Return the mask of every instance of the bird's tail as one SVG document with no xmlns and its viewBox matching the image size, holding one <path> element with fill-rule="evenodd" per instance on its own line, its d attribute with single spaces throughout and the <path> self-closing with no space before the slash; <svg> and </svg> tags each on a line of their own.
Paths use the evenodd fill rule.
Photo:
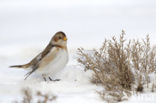
<svg viewBox="0 0 156 103">
<path fill-rule="evenodd" d="M 25 69 L 30 67 L 30 66 L 29 62 L 28 64 L 20 65 L 15 65 L 9 67 L 11 68 L 24 68 Z"/>
</svg>

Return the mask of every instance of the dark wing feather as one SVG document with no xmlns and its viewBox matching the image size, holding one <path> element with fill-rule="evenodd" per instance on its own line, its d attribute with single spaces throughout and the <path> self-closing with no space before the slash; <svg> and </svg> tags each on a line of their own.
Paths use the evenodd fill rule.
<svg viewBox="0 0 156 103">
<path fill-rule="evenodd" d="M 30 63 L 31 65 L 32 70 L 25 75 L 25 77 L 26 75 L 25 80 L 34 72 L 38 69 L 40 61 L 48 54 L 53 47 L 55 47 L 55 45 L 52 45 L 50 42 L 46 48 L 45 48 L 43 52 L 38 55 L 32 60 L 31 61 Z"/>
<path fill-rule="evenodd" d="M 29 72 L 25 75 L 25 79 L 23 80 L 26 80 L 31 74 L 37 70 L 38 66 L 38 64 L 34 66 L 33 66 L 31 71 Z"/>
</svg>

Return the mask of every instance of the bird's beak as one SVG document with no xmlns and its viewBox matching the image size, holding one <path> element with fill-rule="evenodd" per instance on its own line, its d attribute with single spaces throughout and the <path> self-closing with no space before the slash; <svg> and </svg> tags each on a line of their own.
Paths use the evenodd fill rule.
<svg viewBox="0 0 156 103">
<path fill-rule="evenodd" d="M 65 37 L 62 39 L 65 41 L 68 39 Z"/>
</svg>

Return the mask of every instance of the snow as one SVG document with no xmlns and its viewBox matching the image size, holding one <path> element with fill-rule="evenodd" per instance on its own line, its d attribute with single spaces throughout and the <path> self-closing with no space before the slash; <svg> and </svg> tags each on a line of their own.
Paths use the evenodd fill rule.
<svg viewBox="0 0 156 103">
<path fill-rule="evenodd" d="M 48 82 L 43 81 L 43 79 L 39 77 L 34 75 L 30 76 L 31 77 L 26 80 L 24 80 L 24 76 L 27 72 L 27 71 L 20 69 L 8 68 L 9 65 L 23 63 L 28 62 L 23 59 L 23 57 L 31 60 L 33 54 L 37 53 L 41 50 L 37 51 L 30 48 L 30 49 L 27 50 L 32 52 L 28 55 L 25 51 L 18 52 L 23 49 L 25 48 L 19 48 L 15 46 L 16 49 L 19 49 L 15 52 L 9 53 L 2 51 L 0 57 L 1 66 L 0 71 L 0 103 L 10 103 L 13 101 L 17 100 L 21 100 L 21 90 L 24 88 L 29 88 L 33 90 L 34 91 L 38 91 L 38 90 L 44 93 L 52 94 L 57 96 L 56 103 L 74 103 L 72 102 L 79 103 L 87 103 L 85 102 L 94 103 L 103 103 L 103 101 L 100 97 L 97 92 L 102 87 L 90 83 L 90 80 L 92 72 L 90 71 L 84 72 L 83 68 L 76 62 L 76 55 L 75 51 L 69 49 L 70 57 L 68 65 L 65 67 L 63 71 L 54 77 L 61 79 L 61 81 L 56 82 L 52 82 L 48 81 Z M 130 102 L 137 103 L 146 103 L 150 102 L 151 103 L 155 103 L 156 99 L 156 93 L 150 93 L 146 92 L 148 93 L 138 94 L 139 95 L 134 94 L 128 101 L 124 101 L 123 103 L 132 103 Z M 9 47 L 8 49 L 5 50 L 9 50 Z"/>
<path fill-rule="evenodd" d="M 122 29 L 125 29 L 127 38 L 142 38 L 146 36 L 144 35 L 150 34 L 152 44 L 155 44 L 156 32 L 156 8 L 156 4 L 155 0 L 117 0 L 119 1 L 111 0 L 76 0 L 78 1 L 70 0 L 1 0 L 0 3 L 0 103 L 10 103 L 15 100 L 21 100 L 21 89 L 29 87 L 33 90 L 39 90 L 45 93 L 52 93 L 58 97 L 55 103 L 104 103 L 97 93 L 100 88 L 99 86 L 90 83 L 91 72 L 84 72 L 82 67 L 76 62 L 76 47 L 92 48 L 96 48 L 100 46 L 105 38 L 109 38 L 115 35 L 119 35 Z M 69 62 L 62 72 L 55 77 L 62 80 L 58 82 L 45 82 L 33 74 L 28 80 L 24 81 L 24 75 L 28 72 L 24 70 L 20 69 L 7 68 L 11 65 L 27 63 L 40 52 L 41 52 L 48 43 L 54 33 L 61 30 L 67 34 L 68 40 L 68 46 L 70 57 Z M 122 102 L 124 103 L 156 103 L 156 93 L 148 93 L 134 95 L 127 101 Z"/>
<path fill-rule="evenodd" d="M 155 103 L 156 101 L 155 97 L 156 99 L 156 94 L 154 93 L 148 93 L 144 94 L 140 94 L 136 95 L 136 94 L 132 96 L 129 100 L 130 101 L 125 101 L 122 103 Z"/>
<path fill-rule="evenodd" d="M 22 89 L 25 88 L 30 88 L 34 91 L 38 91 L 37 90 L 44 92 L 42 93 L 50 93 L 54 94 L 58 97 L 57 102 L 58 103 L 73 103 L 71 102 L 76 101 L 79 103 L 84 103 L 87 101 L 93 103 L 98 102 L 98 103 L 102 102 L 100 98 L 96 92 L 98 89 L 98 87 L 97 86 L 90 83 L 90 80 L 91 72 L 84 72 L 82 68 L 74 63 L 74 62 L 71 57 L 70 60 L 72 63 L 71 65 L 69 61 L 69 63 L 60 74 L 59 74 L 55 77 L 61 79 L 61 81 L 55 82 L 49 82 L 51 81 L 46 82 L 41 78 L 39 78 L 34 75 L 29 78 L 26 80 L 24 80 L 24 75 L 28 72 L 23 70 L 10 68 L 7 67 L 13 63 L 16 63 L 21 60 L 14 61 L 13 59 L 9 60 L 10 59 L 6 60 L 1 58 L 0 60 L 3 65 L 2 67 L 1 65 L 0 80 L 0 102 L 3 103 L 9 103 L 19 98 Z M 13 54 L 14 57 L 14 55 L 18 56 L 15 54 Z M 24 51 L 23 54 L 25 53 Z M 8 57 L 3 57 L 6 58 Z M 7 100 L 6 98 L 7 96 Z"/>
</svg>

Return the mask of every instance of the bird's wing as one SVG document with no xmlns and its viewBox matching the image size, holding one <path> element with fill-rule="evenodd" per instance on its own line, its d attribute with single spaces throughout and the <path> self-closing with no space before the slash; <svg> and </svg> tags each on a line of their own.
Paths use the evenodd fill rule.
<svg viewBox="0 0 156 103">
<path fill-rule="evenodd" d="M 43 59 L 47 60 L 46 57 L 47 59 L 47 54 L 48 56 L 50 51 L 51 53 L 51 55 L 54 55 L 52 56 L 56 55 L 56 52 L 51 52 L 51 51 L 58 50 L 56 48 L 58 47 L 55 45 L 53 45 L 49 43 L 47 47 L 42 51 L 44 52 L 42 52 L 36 56 L 33 60 L 30 61 L 30 63 L 32 70 L 26 74 L 26 78 L 24 79 L 27 79 L 31 74 L 37 70 L 42 62 L 41 61 L 45 60 Z"/>
<path fill-rule="evenodd" d="M 53 47 L 50 52 L 46 55 L 45 54 L 44 59 L 43 57 L 39 65 L 40 70 L 43 69 L 44 69 L 44 67 L 50 63 L 55 59 L 58 54 L 60 49 L 57 47 Z"/>
</svg>

